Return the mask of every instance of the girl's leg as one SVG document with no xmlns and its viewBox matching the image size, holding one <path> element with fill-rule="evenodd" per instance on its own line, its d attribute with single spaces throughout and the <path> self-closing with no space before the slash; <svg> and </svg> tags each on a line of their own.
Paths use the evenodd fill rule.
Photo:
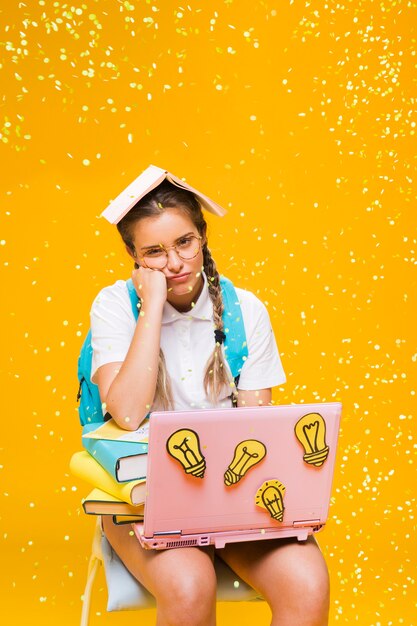
<svg viewBox="0 0 417 626">
<path fill-rule="evenodd" d="M 305 542 L 299 542 L 295 539 L 281 540 L 264 540 L 226 545 L 224 549 L 218 551 L 218 555 L 244 580 L 263 595 L 272 610 L 272 626 L 324 626 L 328 625 L 329 599 L 329 578 L 326 564 L 314 538 L 310 536 Z"/>
<path fill-rule="evenodd" d="M 146 550 L 141 547 L 136 537 L 129 534 L 131 530 L 130 525 L 115 526 L 110 518 L 103 516 L 103 529 L 108 540 L 117 554 L 134 577 L 149 591 L 155 596 L 157 604 L 157 626 L 215 626 L 216 592 L 216 577 L 213 565 L 213 554 L 210 550 L 195 548 L 185 548 L 162 550 Z"/>
</svg>

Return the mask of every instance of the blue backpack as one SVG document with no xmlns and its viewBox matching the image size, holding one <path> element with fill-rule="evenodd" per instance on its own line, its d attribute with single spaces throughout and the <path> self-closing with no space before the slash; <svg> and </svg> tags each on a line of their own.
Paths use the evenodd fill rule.
<svg viewBox="0 0 417 626">
<path fill-rule="evenodd" d="M 226 338 L 224 343 L 225 355 L 236 384 L 237 385 L 241 369 L 248 355 L 245 330 L 237 294 L 231 281 L 221 275 L 220 282 L 224 306 L 223 319 Z M 78 362 L 78 373 L 79 387 L 77 397 L 79 416 L 82 425 L 95 422 L 103 422 L 110 417 L 107 413 L 104 417 L 97 384 L 91 382 L 92 349 L 91 342 L 91 329 L 87 335 L 82 346 Z M 134 316 L 138 320 L 138 306 L 140 302 L 132 281 L 130 278 L 126 283 Z"/>
</svg>

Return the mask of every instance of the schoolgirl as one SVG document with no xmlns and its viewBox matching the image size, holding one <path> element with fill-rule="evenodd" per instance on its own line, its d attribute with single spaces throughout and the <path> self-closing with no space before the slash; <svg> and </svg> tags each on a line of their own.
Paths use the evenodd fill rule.
<svg viewBox="0 0 417 626">
<path fill-rule="evenodd" d="M 249 355 L 243 366 L 236 390 L 223 354 L 223 306 L 218 272 L 207 243 L 207 227 L 197 196 L 165 181 L 139 201 L 117 225 L 128 253 L 134 260 L 133 282 L 142 303 L 139 319 L 135 322 L 125 283 L 121 280 L 102 290 L 93 303 L 91 317 L 93 355 L 92 380 L 98 385 L 101 399 L 116 422 L 125 429 L 136 429 L 150 410 L 205 408 L 231 406 L 234 395 L 238 406 L 267 405 L 271 400 L 271 388 L 286 381 L 266 308 L 253 293 L 236 288 L 240 302 L 248 346 Z M 269 540 L 230 544 L 218 552 L 220 557 L 244 580 L 261 593 L 271 608 L 273 626 L 323 626 L 328 623 L 329 587 L 327 568 L 314 538 L 310 537 L 305 543 L 294 540 Z M 116 526 L 104 516 L 103 527 L 106 537 L 127 568 L 157 599 L 157 626 L 213 626 L 215 622 L 216 584 L 212 550 L 208 548 L 183 548 L 160 551 L 144 550 L 126 526 Z"/>
</svg>

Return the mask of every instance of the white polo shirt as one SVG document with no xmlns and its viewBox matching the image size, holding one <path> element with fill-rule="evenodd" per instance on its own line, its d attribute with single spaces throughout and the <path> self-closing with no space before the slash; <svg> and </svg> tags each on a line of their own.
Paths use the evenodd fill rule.
<svg viewBox="0 0 417 626">
<path fill-rule="evenodd" d="M 169 302 L 164 303 L 161 332 L 161 344 L 171 382 L 175 410 L 188 410 L 194 408 L 231 407 L 230 388 L 225 386 L 215 406 L 211 404 L 205 394 L 203 381 L 207 363 L 215 345 L 212 303 L 208 292 L 207 280 L 203 272 L 205 285 L 194 307 L 186 313 L 178 312 Z M 238 388 L 244 390 L 257 390 L 283 384 L 286 380 L 266 307 L 253 293 L 239 288 L 235 288 L 240 302 L 248 350 L 248 356 L 241 370 Z M 136 323 L 125 281 L 120 280 L 103 289 L 94 301 L 90 312 L 93 354 L 91 377 L 104 364 L 124 361 L 134 333 Z M 153 411 L 161 407 L 153 406 Z"/>
</svg>

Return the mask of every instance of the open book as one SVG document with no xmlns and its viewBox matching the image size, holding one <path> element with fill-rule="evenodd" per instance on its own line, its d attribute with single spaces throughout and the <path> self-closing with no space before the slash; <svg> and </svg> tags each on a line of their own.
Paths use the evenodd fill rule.
<svg viewBox="0 0 417 626">
<path fill-rule="evenodd" d="M 103 212 L 101 216 L 105 218 L 112 224 L 117 224 L 140 199 L 159 185 L 166 179 L 178 187 L 189 191 L 196 195 L 203 209 L 217 215 L 222 216 L 226 213 L 225 209 L 178 177 L 167 171 L 156 166 L 151 165 L 143 172 L 116 197 Z"/>
<path fill-rule="evenodd" d="M 149 419 L 145 417 L 138 429 L 131 431 L 122 428 L 112 419 L 102 423 L 98 424 L 97 423 L 87 424 L 83 427 L 83 431 L 82 435 L 83 439 L 90 439 L 118 441 L 146 444 L 148 443 Z"/>
</svg>

